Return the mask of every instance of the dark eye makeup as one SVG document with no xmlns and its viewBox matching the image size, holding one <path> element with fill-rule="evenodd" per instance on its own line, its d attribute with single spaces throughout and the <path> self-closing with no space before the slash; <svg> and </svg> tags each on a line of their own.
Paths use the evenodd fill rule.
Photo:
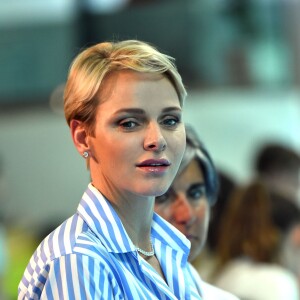
<svg viewBox="0 0 300 300">
<path fill-rule="evenodd" d="M 197 183 L 191 185 L 186 192 L 186 197 L 192 201 L 196 201 L 199 200 L 203 197 L 206 196 L 206 189 L 204 183 Z M 176 194 L 174 190 L 171 187 L 166 193 L 160 196 L 156 197 L 156 201 L 155 199 L 156 204 L 163 204 L 176 198 Z"/>
<path fill-rule="evenodd" d="M 175 195 L 174 194 L 170 188 L 166 193 L 160 196 L 157 196 L 155 200 L 156 204 L 161 204 L 165 203 L 173 198 L 171 197 Z"/>
<path fill-rule="evenodd" d="M 170 116 L 166 117 L 165 117 L 161 123 L 165 126 L 168 127 L 175 127 L 179 124 L 177 123 L 180 123 L 180 119 L 176 117 Z"/>
<path fill-rule="evenodd" d="M 204 196 L 206 196 L 206 189 L 204 184 L 200 184 L 198 183 L 190 186 L 187 192 L 188 197 L 192 199 L 197 200 Z"/>
<path fill-rule="evenodd" d="M 136 127 L 137 125 L 138 127 L 138 122 L 131 120 L 124 120 L 126 121 L 121 121 L 119 124 L 119 126 L 124 128 L 125 129 L 131 129 Z"/>
</svg>

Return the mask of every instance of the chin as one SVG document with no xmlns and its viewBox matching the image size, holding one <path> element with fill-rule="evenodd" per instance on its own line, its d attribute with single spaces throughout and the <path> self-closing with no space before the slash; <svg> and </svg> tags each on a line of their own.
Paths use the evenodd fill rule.
<svg viewBox="0 0 300 300">
<path fill-rule="evenodd" d="M 161 183 L 156 185 L 155 188 L 157 192 L 155 196 L 160 196 L 167 192 L 170 187 L 172 183 L 172 181 L 168 182 Z"/>
<path fill-rule="evenodd" d="M 153 196 L 157 197 L 160 196 L 164 194 L 168 191 L 168 188 L 165 189 L 161 191 L 159 191 Z"/>
<path fill-rule="evenodd" d="M 166 180 L 162 180 L 162 179 L 159 181 L 156 180 L 149 183 L 148 181 L 145 185 L 140 185 L 141 188 L 144 188 L 144 190 L 148 197 L 149 196 L 153 196 L 155 197 L 160 196 L 167 192 L 172 182 L 173 181 Z"/>
<path fill-rule="evenodd" d="M 156 184 L 156 186 L 148 188 L 143 189 L 138 191 L 137 194 L 145 196 L 151 196 L 155 197 L 163 195 L 168 190 L 169 186 L 165 187 L 158 187 Z"/>
</svg>

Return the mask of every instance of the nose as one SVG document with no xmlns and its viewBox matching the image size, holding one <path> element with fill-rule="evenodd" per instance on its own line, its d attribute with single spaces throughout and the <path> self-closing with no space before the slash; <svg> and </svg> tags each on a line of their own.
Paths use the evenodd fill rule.
<svg viewBox="0 0 300 300">
<path fill-rule="evenodd" d="M 194 210 L 190 203 L 183 193 L 181 194 L 177 194 L 176 196 L 176 200 L 174 204 L 174 215 L 173 215 L 175 222 L 179 225 L 188 225 L 192 224 L 195 219 L 195 215 Z"/>
<path fill-rule="evenodd" d="M 167 145 L 166 141 L 161 131 L 159 124 L 155 123 L 156 122 L 151 122 L 147 127 L 146 133 L 144 141 L 144 149 L 150 151 L 158 151 L 156 152 L 164 151 Z"/>
</svg>

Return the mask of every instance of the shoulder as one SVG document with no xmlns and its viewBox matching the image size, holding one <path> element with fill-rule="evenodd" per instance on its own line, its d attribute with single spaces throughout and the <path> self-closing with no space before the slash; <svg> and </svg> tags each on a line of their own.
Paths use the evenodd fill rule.
<svg viewBox="0 0 300 300">
<path fill-rule="evenodd" d="M 294 275 L 287 270 L 278 265 L 255 263 L 246 260 L 246 261 L 239 260 L 229 264 L 219 275 L 215 283 L 219 287 L 227 290 L 235 294 L 240 295 L 246 298 L 255 293 L 256 297 L 260 297 L 262 299 L 273 299 L 271 300 L 280 299 L 298 299 L 298 290 L 297 281 Z"/>
<path fill-rule="evenodd" d="M 79 215 L 73 215 L 54 230 L 41 242 L 32 256 L 28 264 L 27 269 L 32 276 L 35 273 L 46 268 L 54 260 L 66 255 L 73 253 L 78 237 L 86 230 L 85 225 L 82 219 L 77 216 Z"/>
<path fill-rule="evenodd" d="M 42 242 L 37 249 L 36 253 L 46 258 L 47 257 L 50 261 L 61 256 L 67 255 L 72 253 L 76 244 L 78 236 L 88 229 L 88 228 L 82 219 L 76 214 L 71 217 L 65 221 L 47 236 Z"/>
<path fill-rule="evenodd" d="M 19 294 L 21 298 L 26 296 L 29 299 L 35 299 L 40 292 L 50 295 L 52 290 L 56 291 L 61 288 L 60 292 L 62 296 L 66 289 L 69 293 L 73 293 L 77 290 L 88 291 L 91 287 L 102 286 L 104 281 L 108 291 L 110 287 L 118 286 L 119 277 L 118 276 L 118 261 L 114 260 L 112 256 L 95 236 L 91 230 L 82 230 L 81 223 L 74 242 L 70 243 L 70 236 L 65 236 L 64 242 L 62 242 L 63 236 L 59 239 L 60 245 L 55 245 L 55 241 L 52 246 L 44 246 L 50 242 L 46 239 L 36 251 L 32 257 L 26 269 L 19 285 Z M 48 237 L 56 240 L 55 235 L 60 235 L 62 231 L 58 229 L 53 232 L 54 237 Z M 70 298 L 75 300 L 75 296 Z M 65 224 L 61 226 L 70 226 Z M 73 237 L 74 231 L 71 235 Z"/>
<path fill-rule="evenodd" d="M 26 271 L 18 287 L 19 297 L 18 299 L 75 299 L 77 294 L 80 299 L 95 299 L 95 295 L 101 296 L 103 292 L 103 299 L 113 299 L 109 296 L 105 298 L 105 293 L 112 294 L 114 288 L 118 288 L 120 284 L 112 268 L 105 259 L 101 259 L 101 257 L 96 258 L 91 255 L 86 255 L 79 253 L 73 253 L 57 257 L 50 262 L 37 272 L 34 276 L 30 276 L 30 270 Z"/>
<path fill-rule="evenodd" d="M 239 300 L 239 298 L 232 294 L 215 286 L 214 286 L 203 281 L 202 282 L 203 300 L 209 299 L 210 300 Z"/>
<path fill-rule="evenodd" d="M 253 278 L 248 280 L 253 280 L 252 288 L 257 289 L 256 293 L 262 295 L 266 299 L 270 299 L 274 300 L 279 299 L 299 300 L 299 290 L 297 280 L 295 276 L 288 270 L 278 265 L 273 264 L 258 264 L 257 270 L 252 272 Z"/>
<path fill-rule="evenodd" d="M 198 292 L 202 295 L 203 299 L 204 300 L 239 300 L 239 298 L 238 298 L 232 294 L 219 288 L 208 283 L 202 280 L 198 272 L 197 271 L 194 267 L 194 266 L 189 263 L 188 262 L 188 266 L 189 270 L 198 289 Z"/>
<path fill-rule="evenodd" d="M 294 274 L 288 270 L 279 265 L 274 264 L 272 265 L 262 264 L 259 269 L 258 274 L 259 278 L 266 278 L 265 281 L 267 283 L 273 284 L 284 289 L 289 289 L 289 290 L 298 288 L 297 287 L 297 280 Z"/>
</svg>

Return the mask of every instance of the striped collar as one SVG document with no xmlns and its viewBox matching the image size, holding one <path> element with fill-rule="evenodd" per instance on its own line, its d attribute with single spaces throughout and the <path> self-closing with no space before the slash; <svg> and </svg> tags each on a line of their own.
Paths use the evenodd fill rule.
<svg viewBox="0 0 300 300">
<path fill-rule="evenodd" d="M 108 251 L 117 253 L 136 252 L 136 248 L 129 237 L 118 215 L 112 206 L 98 190 L 90 183 L 83 196 L 79 204 L 77 211 L 91 229 L 101 241 Z M 169 247 L 176 251 L 181 253 L 182 259 L 182 264 L 185 265 L 189 254 L 190 242 L 184 235 L 173 226 L 167 222 L 154 212 L 151 230 L 151 236 L 155 250 L 156 245 L 163 244 L 167 247 Z"/>
</svg>

